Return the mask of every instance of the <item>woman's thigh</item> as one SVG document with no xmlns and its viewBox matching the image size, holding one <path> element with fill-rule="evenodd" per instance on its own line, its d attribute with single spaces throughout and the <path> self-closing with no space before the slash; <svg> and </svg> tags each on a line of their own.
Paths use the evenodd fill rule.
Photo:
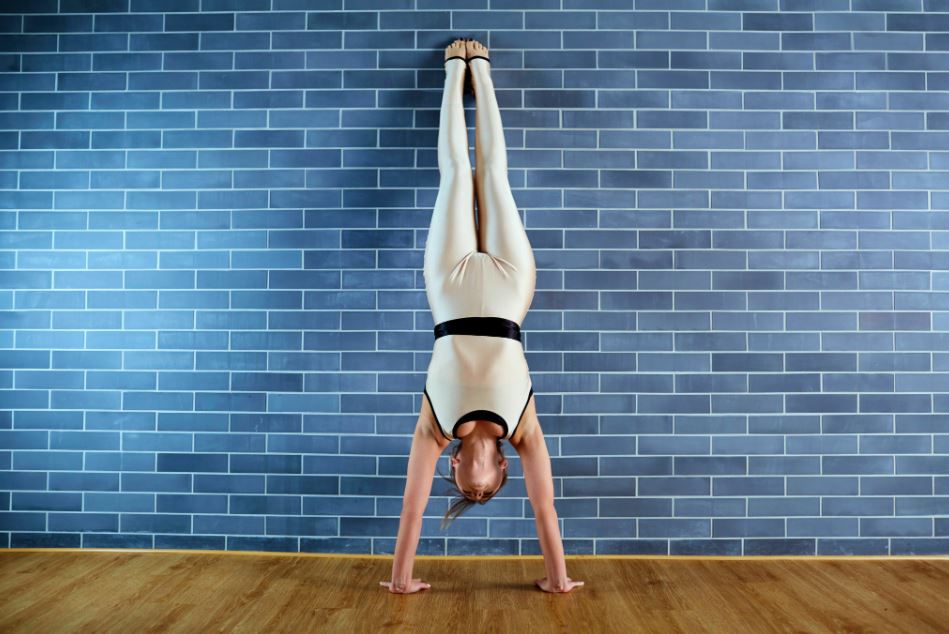
<svg viewBox="0 0 949 634">
<path fill-rule="evenodd" d="M 439 188 L 426 241 L 424 257 L 424 271 L 426 279 L 435 279 L 451 270 L 460 259 L 470 252 L 477 250 L 477 236 L 474 213 L 474 189 L 472 173 L 468 170 L 447 170 L 442 172 Z"/>
<path fill-rule="evenodd" d="M 535 264 L 532 250 L 509 183 L 506 170 L 495 168 L 481 168 L 476 175 L 478 200 L 479 244 L 481 250 L 511 262 L 520 271 L 527 275 L 533 275 Z"/>
</svg>

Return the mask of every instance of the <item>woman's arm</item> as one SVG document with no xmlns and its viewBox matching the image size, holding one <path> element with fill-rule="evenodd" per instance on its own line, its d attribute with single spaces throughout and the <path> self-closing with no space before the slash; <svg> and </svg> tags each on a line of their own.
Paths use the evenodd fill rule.
<svg viewBox="0 0 949 634">
<path fill-rule="evenodd" d="M 379 582 L 388 587 L 391 592 L 402 593 L 414 592 L 430 586 L 412 577 L 412 568 L 421 530 L 423 513 L 430 495 L 435 467 L 443 448 L 432 432 L 432 421 L 428 420 L 427 408 L 423 399 L 423 406 L 415 430 L 407 468 L 407 478 L 393 563 L 392 577 L 390 582 Z"/>
<path fill-rule="evenodd" d="M 538 585 L 546 591 L 559 592 L 569 592 L 573 587 L 584 583 L 571 580 L 567 575 L 564 553 L 555 507 L 552 474 L 549 455 L 535 411 L 533 424 L 529 431 L 515 447 L 520 456 L 528 495 L 534 512 L 537 531 L 546 571 L 546 578 L 538 581 Z"/>
</svg>

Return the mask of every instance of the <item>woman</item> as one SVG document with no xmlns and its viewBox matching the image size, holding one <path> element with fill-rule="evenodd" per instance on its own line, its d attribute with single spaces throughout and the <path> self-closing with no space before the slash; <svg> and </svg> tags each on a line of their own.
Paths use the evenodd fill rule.
<svg viewBox="0 0 949 634">
<path fill-rule="evenodd" d="M 518 328 L 532 302 L 536 273 L 532 249 L 519 216 L 507 177 L 506 147 L 493 85 L 487 48 L 475 41 L 458 39 L 445 49 L 446 76 L 439 123 L 438 156 L 440 183 L 424 253 L 426 292 L 435 323 L 435 340 L 411 451 L 391 581 L 379 582 L 394 593 L 412 593 L 431 586 L 412 576 L 412 567 L 437 460 L 453 438 L 460 441 L 451 455 L 449 481 L 460 492 L 442 521 L 452 519 L 475 503 L 486 504 L 506 482 L 508 462 L 501 453 L 501 437 L 508 440 L 520 456 L 547 574 L 534 583 L 547 592 L 567 592 L 584 583 L 568 578 L 554 503 L 550 461 L 534 403 L 532 386 Z M 470 67 L 476 100 L 476 173 L 472 179 L 462 98 L 465 71 Z M 479 202 L 477 229 L 474 220 L 474 188 Z"/>
</svg>

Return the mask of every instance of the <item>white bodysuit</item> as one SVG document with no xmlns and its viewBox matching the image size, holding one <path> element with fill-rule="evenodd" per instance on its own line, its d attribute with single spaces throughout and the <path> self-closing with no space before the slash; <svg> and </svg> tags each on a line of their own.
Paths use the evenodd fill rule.
<svg viewBox="0 0 949 634">
<path fill-rule="evenodd" d="M 510 264 L 487 253 L 474 251 L 466 255 L 458 265 L 455 276 L 445 280 L 435 299 L 429 292 L 434 314 L 453 315 L 446 320 L 437 320 L 435 340 L 424 392 L 432 406 L 438 425 L 447 439 L 454 439 L 459 424 L 471 420 L 488 420 L 501 425 L 506 439 L 511 438 L 533 392 L 529 370 L 520 339 L 519 319 L 510 319 L 514 315 L 495 306 L 499 303 L 519 311 L 525 302 L 516 300 L 526 289 L 521 276 Z M 454 328 L 483 334 L 441 334 Z M 533 273 L 529 272 L 531 290 L 533 286 Z M 470 319 L 456 319 L 456 313 Z"/>
<path fill-rule="evenodd" d="M 520 326 L 532 301 L 537 276 L 533 252 L 508 183 L 506 146 L 488 61 L 481 59 L 467 60 L 477 100 L 476 140 L 477 172 L 472 176 L 462 98 L 466 61 L 456 58 L 445 61 L 446 75 L 439 122 L 438 153 L 440 181 L 424 252 L 424 274 L 426 293 L 435 324 L 435 339 L 424 390 L 444 436 L 453 439 L 460 424 L 470 420 L 489 420 L 503 427 L 504 437 L 510 440 L 533 392 L 532 385 L 520 335 Z M 475 226 L 475 186 L 478 191 L 478 227 Z"/>
</svg>

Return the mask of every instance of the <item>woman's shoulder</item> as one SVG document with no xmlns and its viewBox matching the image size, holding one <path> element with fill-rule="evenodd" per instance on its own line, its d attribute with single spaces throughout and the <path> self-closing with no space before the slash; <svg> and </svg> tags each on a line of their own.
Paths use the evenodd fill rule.
<svg viewBox="0 0 949 634">
<path fill-rule="evenodd" d="M 443 430 L 440 426 L 434 414 L 432 406 L 425 393 L 423 391 L 420 418 L 417 425 L 422 429 L 424 434 L 430 436 L 442 449 L 451 443 L 451 438 L 447 438 Z"/>
</svg>

